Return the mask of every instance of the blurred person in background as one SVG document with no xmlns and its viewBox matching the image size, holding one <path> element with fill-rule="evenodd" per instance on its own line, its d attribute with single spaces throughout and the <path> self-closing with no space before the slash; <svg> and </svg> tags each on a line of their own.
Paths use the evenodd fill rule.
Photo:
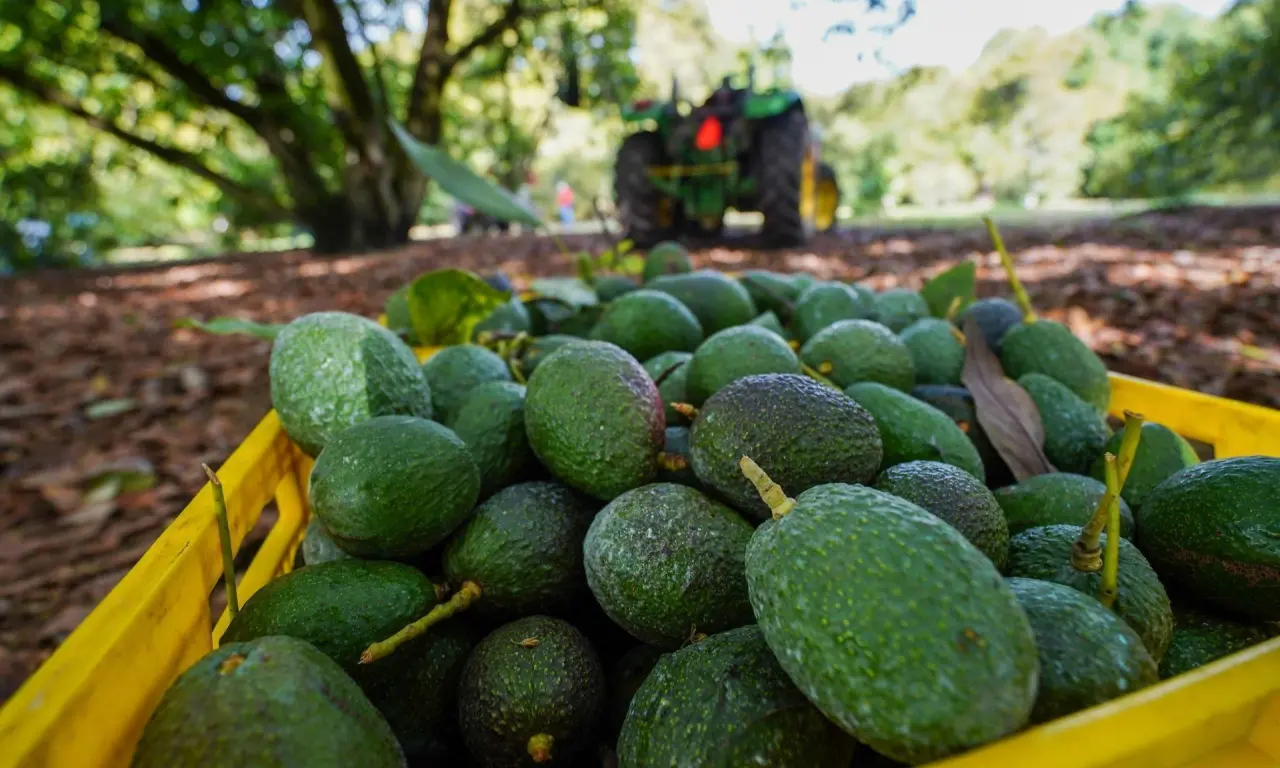
<svg viewBox="0 0 1280 768">
<path fill-rule="evenodd" d="M 575 219 L 574 212 L 574 193 L 572 189 L 565 180 L 559 180 L 556 185 L 556 204 L 559 214 L 560 221 L 563 226 L 569 226 L 573 224 Z"/>
</svg>

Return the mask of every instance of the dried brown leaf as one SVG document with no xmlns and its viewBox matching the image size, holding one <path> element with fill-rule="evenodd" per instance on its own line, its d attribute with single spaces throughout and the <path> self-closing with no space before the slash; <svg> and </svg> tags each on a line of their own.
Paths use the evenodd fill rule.
<svg viewBox="0 0 1280 768">
<path fill-rule="evenodd" d="M 973 396 L 977 419 L 996 450 L 1010 468 L 1018 482 L 1032 476 L 1057 471 L 1044 454 L 1044 429 L 1039 412 L 1029 394 L 1016 383 L 1005 376 L 999 360 L 987 344 L 975 319 L 969 316 L 965 321 L 966 353 L 961 380 Z"/>
</svg>

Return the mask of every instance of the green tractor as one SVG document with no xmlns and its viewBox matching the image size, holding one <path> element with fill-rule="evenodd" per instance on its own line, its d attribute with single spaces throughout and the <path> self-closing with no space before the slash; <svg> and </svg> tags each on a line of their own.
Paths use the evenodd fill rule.
<svg viewBox="0 0 1280 768">
<path fill-rule="evenodd" d="M 627 137 L 618 150 L 615 167 L 615 202 L 625 235 L 642 247 L 686 233 L 713 237 L 722 231 L 725 210 L 758 211 L 764 215 L 762 234 L 768 243 L 780 246 L 803 244 L 815 232 L 833 227 L 840 194 L 832 168 L 819 161 L 819 146 L 798 92 L 780 89 L 755 91 L 753 74 L 749 71 L 745 88 L 734 88 L 728 76 L 701 106 L 682 105 L 674 80 L 670 101 L 639 100 L 622 111 L 624 120 L 641 128 Z"/>
</svg>

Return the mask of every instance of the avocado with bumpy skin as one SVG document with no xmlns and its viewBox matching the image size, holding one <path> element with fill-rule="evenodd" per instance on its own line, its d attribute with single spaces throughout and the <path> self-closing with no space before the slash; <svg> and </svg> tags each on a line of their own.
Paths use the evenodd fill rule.
<svg viewBox="0 0 1280 768">
<path fill-rule="evenodd" d="M 478 508 L 470 520 L 450 539 L 443 556 L 444 572 L 450 584 L 458 585 L 469 580 L 479 585 L 483 593 L 472 610 L 483 617 L 507 620 L 534 613 L 561 613 L 569 610 L 575 601 L 587 594 L 583 565 L 582 544 L 597 508 L 591 501 L 564 486 L 550 482 L 531 482 L 505 487 Z"/>
<path fill-rule="evenodd" d="M 759 313 L 747 290 L 736 281 L 718 272 L 710 270 L 700 270 L 686 274 L 662 276 L 647 282 L 645 288 L 667 293 L 681 302 L 698 318 L 704 334 L 709 335 L 728 327 L 746 324 Z"/>
<path fill-rule="evenodd" d="M 307 641 L 352 674 L 357 674 L 361 652 L 371 643 L 386 637 L 423 614 L 435 603 L 435 589 L 422 573 L 408 565 L 389 562 L 348 559 L 298 569 L 269 582 L 252 595 L 229 625 L 223 636 L 223 642 L 240 642 L 273 635 L 283 635 Z"/>
<path fill-rule="evenodd" d="M 631 277 L 625 275 L 609 274 L 596 276 L 593 286 L 600 301 L 607 303 L 636 290 L 640 287 L 638 281 Z"/>
<path fill-rule="evenodd" d="M 794 508 L 758 527 L 747 549 L 746 566 L 750 600 L 763 636 L 787 675 L 822 712 L 855 738 L 891 758 L 916 765 L 998 739 L 1021 728 L 1030 715 L 1035 697 L 1038 664 L 1033 632 L 1024 612 L 991 561 L 954 528 L 915 504 L 880 491 L 854 485 L 830 484 L 812 488 L 794 498 Z M 975 706 L 975 692 L 980 692 L 982 706 Z"/>
<path fill-rule="evenodd" d="M 747 270 L 738 279 L 759 309 L 765 312 L 773 312 L 777 318 L 790 318 L 796 300 L 801 289 L 791 276 L 764 270 Z"/>
<path fill-rule="evenodd" d="M 521 332 L 529 333 L 533 332 L 533 319 L 524 304 L 514 295 L 509 301 L 494 309 L 491 313 L 476 324 L 472 332 L 472 339 L 477 340 L 481 338 L 482 334 L 502 332 L 513 334 Z"/>
<path fill-rule="evenodd" d="M 872 319 L 875 315 L 874 299 L 859 293 L 851 286 L 836 282 L 819 282 L 804 291 L 797 300 L 792 320 L 793 330 L 802 342 L 806 342 L 820 331 L 838 321 L 854 319 Z"/>
<path fill-rule="evenodd" d="M 396 559 L 413 557 L 441 541 L 468 517 L 479 496 L 481 473 L 465 443 L 453 431 L 435 422 L 405 416 L 383 416 L 358 424 L 335 437 L 317 459 L 310 475 L 309 499 L 312 508 L 340 548 L 358 557 Z"/>
<path fill-rule="evenodd" d="M 1262 642 L 1276 635 L 1276 630 L 1266 625 L 1255 623 L 1246 623 L 1210 614 L 1187 605 L 1174 604 L 1174 627 L 1171 642 L 1159 666 L 1160 679 L 1167 679 L 1199 667 Z"/>
<path fill-rule="evenodd" d="M 703 329 L 697 318 L 678 300 L 662 292 L 642 288 L 609 303 L 590 335 L 590 339 L 614 343 L 640 360 L 644 360 L 666 351 L 694 351 L 703 339 Z"/>
<path fill-rule="evenodd" d="M 338 546 L 324 527 L 319 518 L 313 515 L 308 524 L 300 549 L 304 566 L 309 566 L 353 557 Z"/>
<path fill-rule="evenodd" d="M 664 442 L 665 419 L 662 401 L 652 379 L 632 356 L 616 346 L 603 342 L 586 342 L 566 346 L 547 358 L 528 381 L 525 405 L 525 425 L 530 444 L 540 461 L 562 482 L 607 502 L 627 490 L 649 483 L 657 474 L 657 456 Z"/>
<path fill-rule="evenodd" d="M 692 357 L 692 353 L 675 351 L 660 354 L 644 362 L 643 366 L 655 383 L 664 373 L 668 374 L 657 387 L 664 406 L 666 425 L 685 425 L 689 423 L 689 419 L 672 407 L 673 403 L 687 402 L 687 380 L 689 368 L 688 364 Z"/>
<path fill-rule="evenodd" d="M 580 337 L 561 334 L 547 334 L 533 339 L 520 358 L 520 369 L 526 380 L 544 359 L 559 348 L 568 344 L 583 341 Z"/>
<path fill-rule="evenodd" d="M 1122 497 L 1140 516 L 1147 497 L 1161 482 L 1178 472 L 1200 462 L 1194 450 L 1183 438 L 1164 426 L 1153 422 L 1142 423 L 1140 440 L 1121 492 Z M 1118 455 L 1124 432 L 1116 432 L 1105 444 L 1103 451 L 1093 463 L 1089 474 L 1097 480 L 1104 480 L 1103 453 Z"/>
<path fill-rule="evenodd" d="M 960 386 L 966 348 L 956 336 L 954 327 L 947 321 L 936 318 L 922 318 L 900 332 L 900 338 L 912 360 L 916 383 L 925 384 Z"/>
<path fill-rule="evenodd" d="M 1109 436 L 1105 423 L 1094 408 L 1061 383 L 1043 374 L 1031 373 L 1020 377 L 1017 382 L 1030 396 L 1038 411 L 1045 431 L 1044 452 L 1049 461 L 1063 473 L 1087 474 L 1096 461 L 1102 457 Z M 1118 442 L 1113 450 L 1118 451 Z"/>
<path fill-rule="evenodd" d="M 1061 524 L 1083 526 L 1090 520 L 1106 490 L 1105 484 L 1088 476 L 1066 473 L 1047 473 L 1030 477 L 1021 482 L 995 490 L 993 494 L 1003 512 L 1012 535 L 1031 528 Z M 1121 537 L 1132 540 L 1135 524 L 1133 514 L 1125 501 L 1119 501 L 1121 521 Z"/>
<path fill-rule="evenodd" d="M 894 288 L 875 294 L 875 319 L 895 333 L 900 333 L 916 321 L 929 316 L 929 306 L 920 293 L 906 288 Z"/>
<path fill-rule="evenodd" d="M 1027 616 L 1035 635 L 1039 661 L 1039 682 L 1031 723 L 1044 723 L 1144 688 L 1158 681 L 1156 664 L 1133 629 L 1096 600 L 1067 586 L 1051 582 L 1014 577 L 1006 581 Z"/>
<path fill-rule="evenodd" d="M 1003 570 L 1008 557 L 1009 530 L 1002 511 L 992 494 L 978 478 L 952 465 L 933 461 L 912 461 L 890 467 L 880 474 L 874 485 L 876 489 L 898 496 L 923 508 L 959 530 L 971 543 L 986 555 L 998 569 Z"/>
<path fill-rule="evenodd" d="M 544 616 L 530 616 L 502 626 L 481 641 L 466 661 L 458 691 L 458 714 L 463 738 L 469 752 L 486 768 L 516 767 L 537 763 L 571 764 L 574 758 L 593 745 L 592 737 L 605 702 L 604 673 L 597 655 L 583 635 L 568 622 Z"/>
<path fill-rule="evenodd" d="M 976 409 L 971 393 L 964 386 L 928 385 L 918 385 L 911 390 L 910 394 L 946 414 L 967 436 L 978 452 L 983 464 L 987 486 L 993 490 L 1013 483 L 1015 479 L 1012 472 L 992 444 L 985 431 L 977 420 Z"/>
<path fill-rule="evenodd" d="M 679 647 L 693 632 L 712 633 L 750 623 L 753 618 L 747 597 L 742 558 L 753 528 L 733 510 L 684 485 L 657 483 L 626 492 L 604 508 L 591 524 L 583 546 L 587 580 L 597 601 L 611 618 L 639 640 L 668 649 Z"/>
<path fill-rule="evenodd" d="M 984 478 L 984 468 L 976 449 L 955 423 L 939 410 L 898 390 L 873 382 L 863 382 L 847 387 L 845 394 L 865 408 L 873 417 L 880 434 L 884 449 L 880 471 L 898 464 L 918 460 L 940 461 L 960 468 L 976 478 Z"/>
<path fill-rule="evenodd" d="M 464 619 L 456 618 L 433 627 L 431 631 L 404 644 L 391 656 L 361 668 L 358 673 L 359 682 L 369 699 L 387 720 L 406 753 L 427 758 L 447 752 L 449 746 L 457 740 L 456 713 L 456 696 L 462 670 L 467 658 L 479 639 L 479 634 Z"/>
<path fill-rule="evenodd" d="M 692 271 L 693 266 L 687 249 L 679 243 L 672 241 L 664 241 L 655 245 L 646 253 L 642 275 L 645 283 L 663 275 L 687 273 Z"/>
<path fill-rule="evenodd" d="M 1000 349 L 1001 362 L 1007 376 L 1016 380 L 1029 373 L 1041 373 L 1062 383 L 1104 415 L 1109 410 L 1111 391 L 1107 370 L 1099 357 L 1064 325 L 1053 321 L 1041 320 L 1012 327 L 1003 336 Z"/>
<path fill-rule="evenodd" d="M 1206 606 L 1231 614 L 1267 621 L 1280 621 L 1280 517 L 1276 493 L 1280 486 L 1280 457 L 1248 456 L 1209 461 L 1181 470 L 1162 482 L 1146 497 L 1138 514 L 1138 542 L 1160 575 Z M 1131 477 L 1139 466 L 1135 460 Z"/>
<path fill-rule="evenodd" d="M 495 381 L 479 385 L 470 392 L 456 411 L 452 427 L 454 432 L 467 446 L 481 473 L 481 498 L 487 498 L 499 489 L 523 479 L 536 465 L 536 460 L 528 443 L 524 425 L 524 404 L 526 387 L 513 382 Z"/>
<path fill-rule="evenodd" d="M 752 457 L 769 471 L 776 481 L 797 492 L 827 482 L 869 483 L 874 477 L 883 457 L 881 439 L 870 413 L 848 397 L 803 375 L 766 374 L 739 379 L 710 397 L 701 409 L 691 429 L 691 461 L 695 473 L 705 487 L 757 522 L 768 517 L 768 509 L 751 484 L 742 476 L 738 463 L 744 454 Z"/>
<path fill-rule="evenodd" d="M 449 427 L 457 409 L 470 391 L 482 383 L 493 381 L 511 381 L 511 376 L 506 362 L 494 352 L 475 344 L 465 344 L 442 348 L 431 356 L 423 365 L 423 371 L 432 389 L 435 420 Z"/>
<path fill-rule="evenodd" d="M 904 391 L 910 390 L 914 386 L 915 376 L 914 365 L 908 348 L 893 332 L 879 323 L 867 320 L 840 320 L 826 327 L 811 337 L 801 348 L 801 357 L 805 364 L 825 375 L 838 386 L 846 387 L 859 382 L 876 382 Z"/>
<path fill-rule="evenodd" d="M 856 743 L 827 720 L 789 680 L 765 642 L 758 627 L 747 626 L 717 634 L 662 657 L 635 694 L 618 741 L 619 764 L 633 768 L 655 768 L 676 765 L 722 768 L 756 765 L 774 768 L 848 768 Z"/>
<path fill-rule="evenodd" d="M 411 349 L 390 331 L 367 318 L 343 312 L 317 312 L 297 318 L 282 329 L 273 342 L 269 367 L 271 398 L 285 432 L 306 454 L 315 457 L 334 436 L 351 426 L 377 416 L 396 414 L 432 418 L 432 392 Z"/>
<path fill-rule="evenodd" d="M 674 468 L 660 467 L 656 482 L 669 483 L 675 483 L 702 490 L 703 486 L 691 468 L 690 429 L 684 426 L 668 427 L 665 431 L 664 453 L 669 457 L 678 457 L 684 461 L 685 466 Z"/>
<path fill-rule="evenodd" d="M 686 382 L 687 401 L 699 407 L 712 395 L 731 382 L 749 375 L 772 373 L 801 373 L 800 361 L 785 340 L 771 332 L 753 325 L 744 325 L 725 329 L 714 334 L 697 347 L 690 362 Z"/>
<path fill-rule="evenodd" d="M 963 328 L 967 319 L 971 317 L 975 319 L 987 344 L 997 355 L 1001 353 L 1003 338 L 1011 328 L 1021 325 L 1023 321 L 1023 314 L 1017 305 L 1003 298 L 985 298 L 972 302 L 956 319 L 958 325 Z"/>
<path fill-rule="evenodd" d="M 354 765 L 395 768 L 405 765 L 404 755 L 389 725 L 350 678 L 334 662 L 305 641 L 275 635 L 246 642 L 227 642 L 204 656 L 169 686 L 145 725 L 132 759 L 132 768 L 181 768 L 216 765 L 235 766 L 266 765 L 303 768 L 318 765 Z"/>
<path fill-rule="evenodd" d="M 1169 597 L 1156 573 L 1138 548 L 1122 538 L 1118 550 L 1117 596 L 1112 609 L 1137 632 L 1153 659 L 1158 663 L 1168 647 L 1173 621 Z M 1068 586 L 1096 599 L 1101 587 L 1101 573 L 1077 571 L 1071 564 L 1071 549 L 1081 533 L 1081 527 L 1069 525 L 1051 525 L 1026 530 L 1011 537 L 1007 575 L 1054 582 Z M 1105 547 L 1107 537 L 1103 533 L 1100 546 Z"/>
<path fill-rule="evenodd" d="M 789 338 L 776 314 L 771 311 L 766 311 L 751 321 L 750 325 L 761 327 L 775 334 L 785 341 Z"/>
</svg>

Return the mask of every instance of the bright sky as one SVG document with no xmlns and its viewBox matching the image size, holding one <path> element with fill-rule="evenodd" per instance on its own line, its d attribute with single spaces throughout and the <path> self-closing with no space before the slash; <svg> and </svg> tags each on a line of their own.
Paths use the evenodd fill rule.
<svg viewBox="0 0 1280 768">
<path fill-rule="evenodd" d="M 885 60 L 895 68 L 925 65 L 963 69 L 976 60 L 985 44 L 1001 29 L 1041 26 L 1054 35 L 1085 24 L 1095 13 L 1120 9 L 1124 0 L 917 0 L 917 14 L 882 45 Z M 748 41 L 753 36 L 766 41 L 781 25 L 793 54 L 792 77 L 803 90 L 827 95 L 840 92 L 854 82 L 892 74 L 871 55 L 878 39 L 867 35 L 834 37 L 824 43 L 822 37 L 831 24 L 850 17 L 854 3 L 838 3 L 810 0 L 805 8 L 793 11 L 788 0 L 705 0 L 715 29 L 730 39 Z M 1179 4 L 1207 16 L 1217 15 L 1229 5 L 1231 0 L 1179 0 Z M 858 52 L 866 54 L 858 61 Z"/>
</svg>

